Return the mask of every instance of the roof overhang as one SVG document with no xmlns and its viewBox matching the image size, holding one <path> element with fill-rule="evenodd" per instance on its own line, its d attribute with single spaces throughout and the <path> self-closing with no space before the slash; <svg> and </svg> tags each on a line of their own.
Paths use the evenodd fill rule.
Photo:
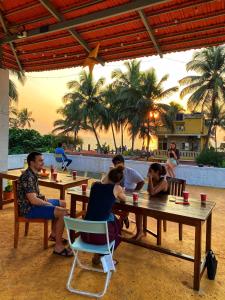
<svg viewBox="0 0 225 300">
<path fill-rule="evenodd" d="M 2 45 L 2 67 L 22 71 L 38 71 L 80 66 L 89 53 L 100 41 L 100 48 L 98 60 L 101 64 L 112 61 L 154 55 L 162 55 L 170 52 L 201 48 L 225 43 L 225 6 L 223 0 L 121 0 L 114 1 L 110 0 L 105 1 L 95 0 L 72 1 L 68 0 L 15 0 L 13 1 L 2 1 L 0 7 L 1 16 L 0 39 L 0 45 Z"/>
</svg>

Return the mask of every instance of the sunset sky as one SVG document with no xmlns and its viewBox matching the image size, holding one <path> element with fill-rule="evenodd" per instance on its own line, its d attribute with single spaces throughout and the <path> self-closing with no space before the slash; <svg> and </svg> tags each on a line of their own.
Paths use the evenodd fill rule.
<svg viewBox="0 0 225 300">
<path fill-rule="evenodd" d="M 16 78 L 12 76 L 12 78 L 16 83 L 19 94 L 19 99 L 18 108 L 28 108 L 29 111 L 32 111 L 32 117 L 36 120 L 32 127 L 44 134 L 52 132 L 53 126 L 53 122 L 61 116 L 57 115 L 56 110 L 63 105 L 62 100 L 63 95 L 68 92 L 66 85 L 67 82 L 73 80 L 79 80 L 79 74 L 83 68 L 72 68 L 53 71 L 26 73 L 27 79 L 25 85 L 23 86 L 19 83 Z M 187 75 L 186 68 L 186 63 L 191 60 L 193 54 L 193 50 L 190 51 L 180 52 L 164 55 L 162 59 L 156 56 L 141 58 L 141 70 L 146 70 L 153 66 L 157 70 L 157 74 L 159 78 L 168 73 L 170 76 L 165 88 L 167 88 L 178 85 L 178 80 Z M 108 84 L 111 80 L 111 72 L 117 68 L 124 70 L 123 61 L 117 61 L 119 62 L 108 63 L 103 67 L 100 65 L 95 66 L 93 73 L 96 80 L 97 79 L 104 75 Z M 83 139 L 85 144 L 90 143 L 95 145 L 95 141 L 91 132 L 81 132 L 80 135 Z M 179 98 L 179 92 L 167 100 L 168 102 L 174 100 L 186 107 L 186 101 Z M 105 133 L 101 131 L 101 141 L 102 143 L 106 142 L 111 144 L 111 137 Z M 129 145 L 129 139 L 127 136 L 125 143 Z M 139 141 L 136 146 L 140 146 L 141 141 Z"/>
</svg>

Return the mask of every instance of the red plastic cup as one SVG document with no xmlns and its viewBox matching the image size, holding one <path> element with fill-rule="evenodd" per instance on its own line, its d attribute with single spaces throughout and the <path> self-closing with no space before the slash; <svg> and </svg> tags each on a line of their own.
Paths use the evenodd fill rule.
<svg viewBox="0 0 225 300">
<path fill-rule="evenodd" d="M 74 180 L 75 180 L 77 175 L 77 171 L 73 171 L 72 174 Z"/>
<path fill-rule="evenodd" d="M 82 192 L 86 192 L 87 188 L 87 184 L 82 184 Z"/>
<path fill-rule="evenodd" d="M 57 173 L 55 171 L 53 174 L 52 172 L 52 177 L 54 181 L 57 181 Z"/>
<path fill-rule="evenodd" d="M 42 168 L 43 175 L 44 174 L 46 173 L 46 169 L 44 168 Z"/>
<path fill-rule="evenodd" d="M 137 192 L 133 192 L 132 196 L 133 194 L 133 202 L 136 203 L 138 202 L 138 196 L 139 196 Z"/>
<path fill-rule="evenodd" d="M 189 198 L 189 192 L 185 191 L 184 190 L 183 195 L 184 202 L 188 202 Z"/>
<path fill-rule="evenodd" d="M 203 202 L 205 202 L 207 199 L 207 194 L 203 193 L 200 194 L 201 200 Z"/>
</svg>

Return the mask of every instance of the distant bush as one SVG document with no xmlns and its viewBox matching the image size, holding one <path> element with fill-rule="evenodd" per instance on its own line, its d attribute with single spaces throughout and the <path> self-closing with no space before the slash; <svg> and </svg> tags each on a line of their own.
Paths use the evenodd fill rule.
<svg viewBox="0 0 225 300">
<path fill-rule="evenodd" d="M 59 142 L 65 143 L 64 142 L 70 143 L 73 139 L 63 136 L 55 136 L 50 134 L 48 135 L 42 135 L 37 131 L 32 129 L 28 129 L 10 128 L 9 131 L 9 154 L 19 154 L 28 153 L 34 151 L 34 150 L 42 152 L 54 152 L 54 150 Z"/>
<path fill-rule="evenodd" d="M 196 160 L 197 164 L 209 165 L 211 166 L 220 167 L 224 167 L 225 156 L 224 153 L 218 152 L 217 152 L 213 149 L 206 149 L 208 150 L 204 150 L 197 156 Z"/>
</svg>

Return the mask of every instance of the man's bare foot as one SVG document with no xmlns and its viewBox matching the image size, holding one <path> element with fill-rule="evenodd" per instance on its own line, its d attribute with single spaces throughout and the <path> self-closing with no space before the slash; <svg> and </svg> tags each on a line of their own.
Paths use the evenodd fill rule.
<svg viewBox="0 0 225 300">
<path fill-rule="evenodd" d="M 131 238 L 132 240 L 139 241 L 145 236 L 143 232 L 140 232 L 138 233 Z"/>
</svg>

